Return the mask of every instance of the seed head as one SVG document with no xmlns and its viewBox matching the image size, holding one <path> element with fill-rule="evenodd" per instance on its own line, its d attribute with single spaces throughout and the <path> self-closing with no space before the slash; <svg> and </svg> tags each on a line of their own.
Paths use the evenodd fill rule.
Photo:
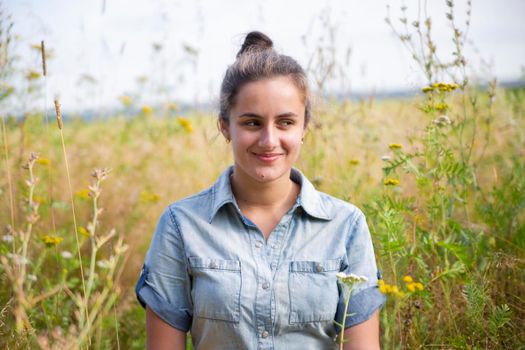
<svg viewBox="0 0 525 350">
<path fill-rule="evenodd" d="M 62 117 L 61 113 L 60 102 L 58 98 L 55 98 L 54 102 L 55 106 L 56 113 L 57 119 L 58 128 L 61 130 L 62 128 Z"/>
</svg>

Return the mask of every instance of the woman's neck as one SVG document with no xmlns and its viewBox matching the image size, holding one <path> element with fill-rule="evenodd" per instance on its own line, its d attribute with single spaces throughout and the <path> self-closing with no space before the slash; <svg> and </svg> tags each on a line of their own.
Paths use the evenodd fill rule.
<svg viewBox="0 0 525 350">
<path fill-rule="evenodd" d="M 289 174 L 270 182 L 258 182 L 242 172 L 242 170 L 235 169 L 230 179 L 233 193 L 240 207 L 248 207 L 255 208 L 260 207 L 271 208 L 278 208 L 284 206 L 291 206 L 295 201 L 299 193 L 300 187 L 291 180 Z"/>
</svg>

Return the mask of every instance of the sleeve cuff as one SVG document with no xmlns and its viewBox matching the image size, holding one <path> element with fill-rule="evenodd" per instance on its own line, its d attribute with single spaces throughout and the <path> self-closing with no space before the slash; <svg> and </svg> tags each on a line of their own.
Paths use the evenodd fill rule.
<svg viewBox="0 0 525 350">
<path fill-rule="evenodd" d="M 188 310 L 179 310 L 173 305 L 169 303 L 160 296 L 148 282 L 146 278 L 147 272 L 145 267 L 142 272 L 135 288 L 136 297 L 144 309 L 147 305 L 154 313 L 171 326 L 181 331 L 186 332 L 190 331 L 192 317 Z"/>
<path fill-rule="evenodd" d="M 379 290 L 377 286 L 373 286 L 362 290 L 351 296 L 348 306 L 345 325 L 345 329 L 363 322 L 369 319 L 375 311 L 379 309 L 384 305 L 386 298 Z M 338 305 L 336 316 L 336 321 L 340 324 L 342 324 L 342 320 L 344 313 L 345 304 L 344 297 L 341 296 Z M 340 332 L 341 328 L 336 324 L 337 332 Z"/>
</svg>

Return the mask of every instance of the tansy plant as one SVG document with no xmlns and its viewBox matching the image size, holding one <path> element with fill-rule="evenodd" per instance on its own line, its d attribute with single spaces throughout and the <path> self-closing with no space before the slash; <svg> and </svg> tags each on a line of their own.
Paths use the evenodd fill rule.
<svg viewBox="0 0 525 350">
<path fill-rule="evenodd" d="M 340 284 L 345 300 L 345 307 L 343 317 L 341 323 L 334 321 L 341 329 L 340 334 L 340 340 L 339 344 L 340 346 L 340 350 L 342 350 L 344 345 L 344 335 L 346 320 L 347 316 L 352 316 L 348 314 L 348 305 L 354 289 L 358 284 L 368 281 L 367 277 L 363 276 L 360 276 L 353 274 L 346 275 L 343 271 L 336 274 L 339 285 Z"/>
</svg>

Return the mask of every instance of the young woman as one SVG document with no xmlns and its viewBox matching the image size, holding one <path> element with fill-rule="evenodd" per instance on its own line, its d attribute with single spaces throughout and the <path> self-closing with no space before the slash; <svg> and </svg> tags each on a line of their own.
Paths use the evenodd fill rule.
<svg viewBox="0 0 525 350">
<path fill-rule="evenodd" d="M 369 281 L 356 289 L 348 307 L 345 335 L 345 349 L 379 349 L 379 310 L 385 300 L 377 289 L 377 270 L 371 238 L 363 213 L 351 204 L 317 191 L 304 175 L 292 166 L 299 155 L 310 116 L 309 89 L 305 72 L 295 60 L 274 51 L 272 41 L 261 32 L 252 32 L 247 35 L 235 62 L 227 70 L 221 88 L 219 123 L 221 132 L 233 149 L 234 165 L 225 170 L 216 183 L 205 191 L 171 204 L 162 215 L 157 225 L 136 289 L 137 297 L 147 311 L 147 343 L 149 349 L 184 349 L 186 332 L 190 332 L 195 349 L 335 349 L 338 330 L 335 321 L 341 322 L 344 312 L 344 301 L 337 283 L 336 273 L 343 272 L 366 276 Z"/>
</svg>

